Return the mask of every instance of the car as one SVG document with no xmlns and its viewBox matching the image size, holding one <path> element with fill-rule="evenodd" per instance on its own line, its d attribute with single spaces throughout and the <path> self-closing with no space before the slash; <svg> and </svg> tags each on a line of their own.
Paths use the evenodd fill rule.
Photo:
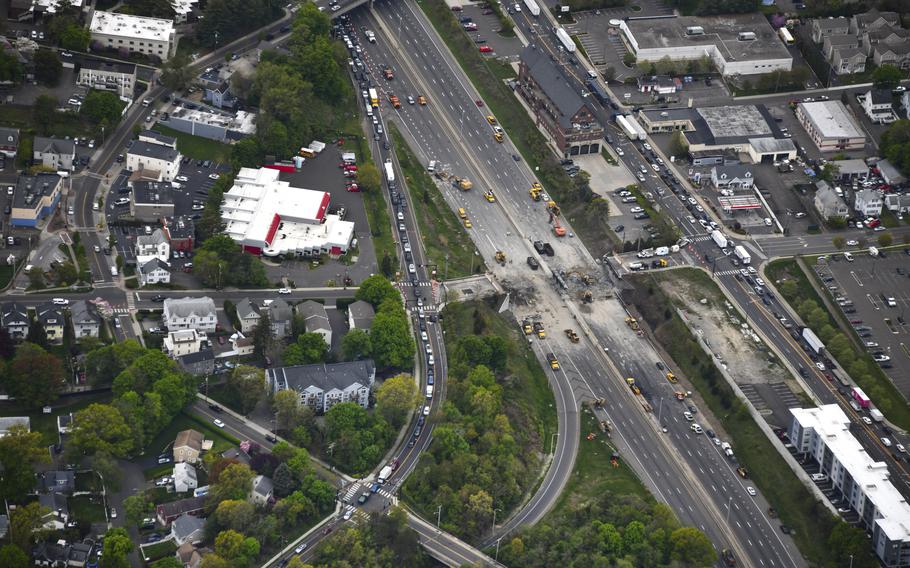
<svg viewBox="0 0 910 568">
<path fill-rule="evenodd" d="M 906 453 L 906 451 L 905 447 L 901 444 L 896 444 L 895 446 L 898 451 L 902 453 Z"/>
<path fill-rule="evenodd" d="M 479 52 L 482 53 L 491 53 L 493 52 L 493 48 L 489 46 L 485 45 L 481 45 L 479 48 Z"/>
<path fill-rule="evenodd" d="M 220 178 L 220 174 L 216 173 L 211 173 L 213 174 L 209 174 L 208 178 L 214 180 L 216 180 Z"/>
<path fill-rule="evenodd" d="M 746 490 L 749 495 L 755 497 L 757 494 L 756 490 L 752 487 L 751 486 L 747 486 Z"/>
<path fill-rule="evenodd" d="M 216 404 L 209 404 L 209 408 L 215 412 L 222 412 L 223 408 Z M 225 366 L 227 366 L 227 363 L 225 363 Z"/>
<path fill-rule="evenodd" d="M 864 424 L 868 425 L 872 425 L 872 421 L 869 417 L 865 416 L 864 416 L 861 418 Z"/>
<path fill-rule="evenodd" d="M 295 548 L 294 551 L 295 554 L 300 554 L 307 549 L 308 545 L 307 543 L 302 543 Z"/>
<path fill-rule="evenodd" d="M 694 423 L 690 425 L 690 430 L 691 430 L 697 434 L 701 434 L 703 433 L 703 429 L 702 428 L 699 424 L 695 423 Z"/>
<path fill-rule="evenodd" d="M 291 290 L 288 288 L 281 288 L 278 290 L 278 294 L 287 295 L 287 294 L 291 294 Z"/>
<path fill-rule="evenodd" d="M 213 422 L 214 425 L 220 428 L 224 428 L 225 427 L 225 423 L 222 420 L 218 419 L 214 419 Z"/>
<path fill-rule="evenodd" d="M 825 371 L 826 369 L 825 365 L 821 361 L 817 361 L 816 363 L 815 361 L 815 366 L 821 371 Z"/>
<path fill-rule="evenodd" d="M 170 456 L 166 454 L 161 454 L 163 455 L 158 456 L 158 463 L 160 464 L 169 463 L 171 460 Z"/>
<path fill-rule="evenodd" d="M 110 517 L 113 519 L 117 518 L 117 513 L 116 509 L 112 507 L 110 510 Z"/>
<path fill-rule="evenodd" d="M 120 206 L 127 205 L 131 202 L 129 197 L 122 197 L 114 201 L 114 205 L 116 206 Z"/>
<path fill-rule="evenodd" d="M 624 156 L 624 152 L 619 146 L 615 147 L 615 152 L 616 150 L 617 155 L 621 157 Z"/>
<path fill-rule="evenodd" d="M 55 305 L 66 305 L 70 304 L 68 299 L 60 298 L 53 298 L 51 302 Z"/>
<path fill-rule="evenodd" d="M 188 182 L 189 180 L 190 179 L 186 176 L 183 175 L 179 175 L 174 178 L 176 181 L 183 182 Z"/>
<path fill-rule="evenodd" d="M 153 296 L 150 301 L 157 302 L 162 302 L 165 300 L 165 296 L 164 296 L 160 294 Z"/>
<path fill-rule="evenodd" d="M 640 212 L 644 211 L 644 209 L 640 207 L 636 206 L 637 207 L 632 207 L 630 210 L 631 213 L 640 213 Z"/>
<path fill-rule="evenodd" d="M 686 411 L 688 412 L 684 412 L 684 418 L 688 421 L 694 421 L 694 417 L 693 416 L 690 412 Z"/>
</svg>

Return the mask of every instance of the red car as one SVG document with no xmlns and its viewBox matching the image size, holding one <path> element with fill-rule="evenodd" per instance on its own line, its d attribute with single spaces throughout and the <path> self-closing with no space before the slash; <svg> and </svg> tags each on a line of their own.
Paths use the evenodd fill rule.
<svg viewBox="0 0 910 568">
<path fill-rule="evenodd" d="M 482 53 L 489 53 L 493 52 L 493 48 L 489 46 L 485 45 L 479 47 L 479 51 Z"/>
<path fill-rule="evenodd" d="M 484 107 L 484 102 L 481 100 L 476 100 L 475 102 L 478 107 Z"/>
<path fill-rule="evenodd" d="M 346 186 L 346 190 L 349 192 L 360 192 L 359 186 L 356 184 L 349 184 L 351 185 Z"/>
<path fill-rule="evenodd" d="M 451 7 L 451 11 L 456 12 L 458 12 L 462 11 L 462 7 L 459 5 L 455 5 Z"/>
<path fill-rule="evenodd" d="M 355 172 L 358 170 L 357 166 L 352 164 L 353 165 L 345 165 L 344 168 L 345 171 L 350 171 Z"/>
</svg>

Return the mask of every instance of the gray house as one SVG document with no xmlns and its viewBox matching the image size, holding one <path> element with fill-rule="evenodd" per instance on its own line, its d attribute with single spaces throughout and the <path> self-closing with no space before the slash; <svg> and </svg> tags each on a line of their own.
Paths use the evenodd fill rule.
<svg viewBox="0 0 910 568">
<path fill-rule="evenodd" d="M 373 360 L 368 359 L 359 361 L 330 364 L 322 364 L 272 368 L 266 370 L 267 385 L 273 394 L 283 390 L 292 389 L 298 393 L 302 404 L 308 405 L 318 414 L 324 413 L 334 405 L 343 402 L 354 402 L 365 408 L 369 407 L 369 395 L 375 380 L 375 368 Z"/>
<path fill-rule="evenodd" d="M 33 161 L 42 163 L 46 167 L 61 171 L 72 171 L 75 157 L 75 144 L 73 140 L 64 140 L 51 137 L 49 138 L 35 136 L 33 144 Z"/>
<path fill-rule="evenodd" d="M 711 180 L 714 187 L 720 189 L 751 189 L 754 183 L 754 179 L 751 170 L 748 166 L 739 164 L 735 165 L 722 165 L 714 166 L 711 171 Z"/>
<path fill-rule="evenodd" d="M 75 338 L 86 337 L 98 337 L 102 318 L 98 313 L 95 305 L 89 303 L 84 300 L 78 300 L 72 304 L 70 308 L 71 320 Z"/>
<path fill-rule="evenodd" d="M 292 308 L 282 299 L 277 299 L 268 305 L 268 312 L 272 327 L 273 333 L 277 338 L 283 338 L 290 334 L 292 326 L 293 314 Z"/>
<path fill-rule="evenodd" d="M 367 331 L 371 328 L 372 322 L 375 316 L 375 312 L 371 304 L 362 300 L 358 300 L 348 306 L 348 323 L 349 329 L 362 329 Z"/>
<path fill-rule="evenodd" d="M 186 543 L 195 544 L 202 542 L 204 536 L 205 520 L 190 514 L 183 514 L 175 519 L 171 525 L 171 534 L 177 545 L 182 545 Z"/>
<path fill-rule="evenodd" d="M 4 303 L 0 309 L 0 326 L 6 329 L 11 338 L 18 340 L 24 339 L 27 335 L 30 321 L 27 309 L 25 306 L 16 302 Z"/>
<path fill-rule="evenodd" d="M 814 205 L 816 209 L 823 218 L 827 220 L 833 217 L 847 217 L 849 213 L 849 209 L 843 199 L 837 194 L 833 188 L 824 181 L 821 181 L 816 184 L 817 190 L 814 200 Z"/>
<path fill-rule="evenodd" d="M 52 470 L 39 474 L 39 483 L 40 489 L 44 492 L 52 493 L 57 492 L 71 494 L 75 491 L 75 472 L 72 470 Z"/>
<path fill-rule="evenodd" d="M 187 372 L 195 376 L 202 376 L 214 373 L 214 363 L 215 359 L 213 351 L 210 347 L 202 347 L 199 351 L 178 357 L 177 360 L 181 367 Z"/>
<path fill-rule="evenodd" d="M 245 334 L 251 333 L 258 324 L 261 317 L 259 307 L 251 302 L 248 298 L 244 298 L 236 304 L 236 311 L 237 317 L 240 323 L 240 331 Z"/>
<path fill-rule="evenodd" d="M 327 345 L 331 345 L 332 337 L 332 331 L 330 322 L 323 304 L 311 300 L 307 300 L 297 306 L 298 312 L 304 320 L 306 333 L 318 333 L 322 335 Z"/>
</svg>

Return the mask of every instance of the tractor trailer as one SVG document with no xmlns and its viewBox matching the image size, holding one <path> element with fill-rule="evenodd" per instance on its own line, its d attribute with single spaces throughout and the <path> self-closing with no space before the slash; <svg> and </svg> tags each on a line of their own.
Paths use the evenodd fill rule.
<svg viewBox="0 0 910 568">
<path fill-rule="evenodd" d="M 821 355 L 824 349 L 824 344 L 810 328 L 806 327 L 802 331 L 802 337 L 815 354 Z"/>
<path fill-rule="evenodd" d="M 734 249 L 735 254 L 742 264 L 747 265 L 751 263 L 751 257 L 745 247 L 741 245 L 737 245 Z"/>
<path fill-rule="evenodd" d="M 540 14 L 540 9 L 535 0 L 524 0 L 524 3 L 528 10 L 534 17 L 538 17 Z"/>
<path fill-rule="evenodd" d="M 564 48 L 568 52 L 573 54 L 576 50 L 576 45 L 569 34 L 562 27 L 558 27 L 556 31 L 557 37 Z"/>
<path fill-rule="evenodd" d="M 630 140 L 643 140 L 646 138 L 646 134 L 631 115 L 625 115 L 617 114 L 615 117 L 615 121 L 620 127 Z"/>
<path fill-rule="evenodd" d="M 718 247 L 722 248 L 726 248 L 729 244 L 727 238 L 719 230 L 715 230 L 711 232 L 711 237 Z"/>
</svg>

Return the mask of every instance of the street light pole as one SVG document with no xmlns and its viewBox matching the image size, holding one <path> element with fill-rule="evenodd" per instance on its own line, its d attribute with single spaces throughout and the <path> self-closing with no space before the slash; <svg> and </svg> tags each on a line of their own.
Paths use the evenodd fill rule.
<svg viewBox="0 0 910 568">
<path fill-rule="evenodd" d="M 498 560 L 498 554 L 500 545 L 502 538 L 501 536 L 496 542 L 496 550 L 494 560 Z"/>
<path fill-rule="evenodd" d="M 437 515 L 437 529 L 439 529 L 439 526 L 441 521 L 441 517 L 442 505 L 440 505 L 438 506 Z"/>
<path fill-rule="evenodd" d="M 495 534 L 496 516 L 497 512 L 498 512 L 502 510 L 498 508 L 494 508 L 493 513 L 493 521 L 491 529 L 491 534 Z"/>
</svg>

